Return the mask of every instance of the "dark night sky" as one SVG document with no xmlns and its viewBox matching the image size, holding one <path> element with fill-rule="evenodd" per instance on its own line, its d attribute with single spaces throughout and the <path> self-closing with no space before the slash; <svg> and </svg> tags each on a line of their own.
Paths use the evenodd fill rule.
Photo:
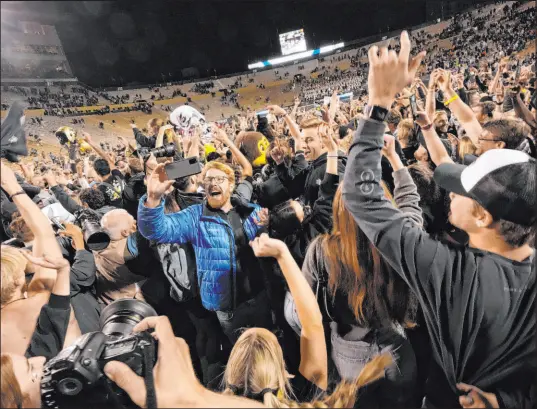
<svg viewBox="0 0 537 409">
<path fill-rule="evenodd" d="M 123 84 L 135 81 L 146 83 L 161 81 L 161 73 L 173 75 L 172 79 L 181 80 L 181 68 L 196 67 L 202 77 L 214 74 L 214 69 L 218 74 L 245 71 L 248 63 L 281 54 L 278 33 L 300 28 L 304 28 L 309 49 L 340 41 L 349 41 L 384 31 L 412 26 L 437 17 L 440 9 L 449 12 L 450 3 L 475 3 L 479 1 L 399 0 L 383 0 L 269 1 L 131 1 L 111 2 L 89 1 L 45 2 L 12 2 L 8 9 L 42 22 L 55 24 L 73 71 L 79 80 L 93 86 L 114 84 L 121 77 Z M 2 9 L 7 2 L 2 1 Z"/>
</svg>

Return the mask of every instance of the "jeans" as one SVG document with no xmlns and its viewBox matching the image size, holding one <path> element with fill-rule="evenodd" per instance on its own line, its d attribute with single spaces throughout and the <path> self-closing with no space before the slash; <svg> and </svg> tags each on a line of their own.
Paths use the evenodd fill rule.
<svg viewBox="0 0 537 409">
<path fill-rule="evenodd" d="M 217 311 L 216 314 L 223 332 L 228 338 L 233 346 L 241 333 L 240 329 L 255 327 L 270 329 L 272 328 L 272 318 L 269 301 L 266 291 L 261 291 L 256 297 L 244 302 L 238 306 L 231 312 Z"/>
<path fill-rule="evenodd" d="M 338 324 L 333 322 L 331 328 L 332 359 L 342 379 L 352 381 L 356 379 L 366 364 L 376 355 L 383 353 L 389 353 L 394 361 L 385 370 L 385 377 L 368 387 L 360 396 L 356 407 L 378 408 L 389 407 L 414 407 L 416 403 L 417 367 L 414 352 L 408 340 L 394 328 L 384 328 L 377 330 L 372 330 L 357 327 L 353 328 L 353 335 L 359 334 L 353 340 L 349 340 L 349 336 L 342 337 L 338 332 Z"/>
</svg>

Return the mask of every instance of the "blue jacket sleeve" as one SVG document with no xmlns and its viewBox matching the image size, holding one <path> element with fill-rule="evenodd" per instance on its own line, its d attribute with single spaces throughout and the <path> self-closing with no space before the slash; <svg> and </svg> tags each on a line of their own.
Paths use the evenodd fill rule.
<svg viewBox="0 0 537 409">
<path fill-rule="evenodd" d="M 162 201 L 159 206 L 153 208 L 149 208 L 145 206 L 147 195 L 144 195 L 140 200 L 138 210 L 138 229 L 144 238 L 161 243 L 172 243 L 183 244 L 192 241 L 193 235 L 198 229 L 199 220 L 195 220 L 194 211 L 198 206 L 191 206 L 179 212 L 170 214 L 164 214 L 164 202 Z"/>
</svg>

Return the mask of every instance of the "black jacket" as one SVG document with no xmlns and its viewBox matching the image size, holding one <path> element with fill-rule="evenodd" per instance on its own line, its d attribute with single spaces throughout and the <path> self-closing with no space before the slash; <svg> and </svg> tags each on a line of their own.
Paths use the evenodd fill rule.
<svg viewBox="0 0 537 409">
<path fill-rule="evenodd" d="M 60 204 L 66 209 L 69 213 L 74 214 L 78 211 L 84 209 L 84 207 L 80 205 L 71 198 L 65 191 L 61 186 L 58 185 L 51 187 L 51 191 Z M 95 210 L 101 217 L 109 211 L 117 209 L 116 207 L 106 205 L 101 208 Z"/>
<path fill-rule="evenodd" d="M 327 153 L 324 153 L 315 160 L 304 167 L 295 174 L 291 168 L 287 168 L 283 163 L 276 167 L 276 172 L 279 178 L 290 194 L 291 198 L 296 198 L 303 196 L 305 205 L 313 206 L 319 195 L 319 189 L 326 172 Z M 346 157 L 340 152 L 338 162 L 338 173 L 341 179 L 345 171 Z M 305 157 L 298 151 L 295 160 L 305 162 Z"/>
<path fill-rule="evenodd" d="M 134 135 L 139 148 L 142 147 L 148 148 L 152 149 L 155 148 L 156 142 L 156 137 L 148 137 L 143 134 L 138 128 L 133 128 Z"/>
<path fill-rule="evenodd" d="M 343 184 L 343 197 L 346 207 L 352 214 L 361 229 L 395 270 L 411 288 L 418 299 L 422 309 L 432 343 L 433 357 L 426 393 L 427 407 L 458 407 L 456 383 L 463 382 L 495 394 L 501 407 L 530 407 L 529 399 L 533 390 L 537 364 L 535 339 L 536 321 L 535 314 L 536 280 L 532 256 L 520 263 L 486 251 L 447 244 L 435 240 L 415 225 L 387 200 L 380 185 L 380 161 L 383 142 L 384 123 L 371 120 L 361 120 L 349 154 L 349 161 Z M 366 171 L 373 172 L 373 178 L 364 179 L 359 176 Z"/>
<path fill-rule="evenodd" d="M 301 225 L 301 229 L 291 236 L 287 236 L 284 240 L 295 260 L 300 267 L 302 266 L 307 249 L 311 242 L 319 235 L 329 233 L 332 228 L 333 222 L 332 216 L 333 210 L 332 205 L 339 183 L 339 175 L 325 174 L 325 176 L 319 190 L 320 194 L 313 206 L 311 214 L 306 217 Z"/>
<path fill-rule="evenodd" d="M 42 307 L 38 318 L 37 325 L 25 354 L 28 358 L 32 357 L 43 356 L 49 359 L 55 356 L 62 350 L 68 326 L 71 311 L 70 300 L 70 296 L 60 296 L 51 294 L 47 304 Z"/>
<path fill-rule="evenodd" d="M 74 257 L 74 262 L 71 266 L 70 277 L 70 291 L 71 305 L 73 306 L 74 312 L 82 334 L 90 332 L 99 331 L 99 326 L 100 306 L 95 295 L 94 286 L 96 271 L 96 267 L 93 253 L 86 250 L 77 250 Z"/>
<path fill-rule="evenodd" d="M 144 182 L 145 174 L 143 171 L 134 175 L 132 175 L 126 183 L 122 193 L 123 204 L 123 208 L 137 220 L 137 214 L 139 201 L 142 196 L 147 192 L 147 188 Z"/>
</svg>

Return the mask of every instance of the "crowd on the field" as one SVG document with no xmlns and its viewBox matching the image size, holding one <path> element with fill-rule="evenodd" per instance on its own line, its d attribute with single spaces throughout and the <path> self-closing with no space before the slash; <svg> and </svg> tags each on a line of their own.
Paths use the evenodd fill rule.
<svg viewBox="0 0 537 409">
<path fill-rule="evenodd" d="M 536 37 L 530 26 L 535 8 L 517 12 L 518 4 L 482 18 L 464 14 L 447 29 L 454 47 L 444 51 L 429 43 L 447 37 L 404 33 L 388 47 L 376 46 L 342 58 L 356 58 L 347 72 L 319 70 L 317 78 L 305 80 L 292 108 L 269 105 L 262 112 L 246 109 L 218 122 L 207 123 L 190 107 L 167 121 L 154 117 L 147 124 L 131 123 L 133 137 L 119 137 L 112 143 L 99 143 L 78 120 L 58 131 L 61 153 L 33 153 L 14 164 L 1 159 L 1 407 L 39 407 L 43 404 L 40 381 L 45 363 L 84 334 L 100 330 L 100 311 L 118 300 L 133 299 L 149 304 L 158 314 L 135 326 L 135 332 L 151 328 L 159 348 L 152 384 L 123 363 L 111 362 L 99 369 L 141 408 L 153 400 L 160 407 L 201 407 L 535 408 L 536 347 L 535 343 L 537 147 L 537 98 L 533 55 L 517 56 L 521 44 Z M 85 102 L 94 97 L 83 89 L 66 94 L 27 94 L 28 101 L 50 109 L 71 97 Z M 210 93 L 214 83 L 195 84 L 193 92 Z M 237 103 L 234 92 L 221 98 L 223 106 Z M 111 399 L 109 392 L 94 393 L 92 398 Z M 351 100 L 338 97 L 353 91 Z"/>
</svg>

